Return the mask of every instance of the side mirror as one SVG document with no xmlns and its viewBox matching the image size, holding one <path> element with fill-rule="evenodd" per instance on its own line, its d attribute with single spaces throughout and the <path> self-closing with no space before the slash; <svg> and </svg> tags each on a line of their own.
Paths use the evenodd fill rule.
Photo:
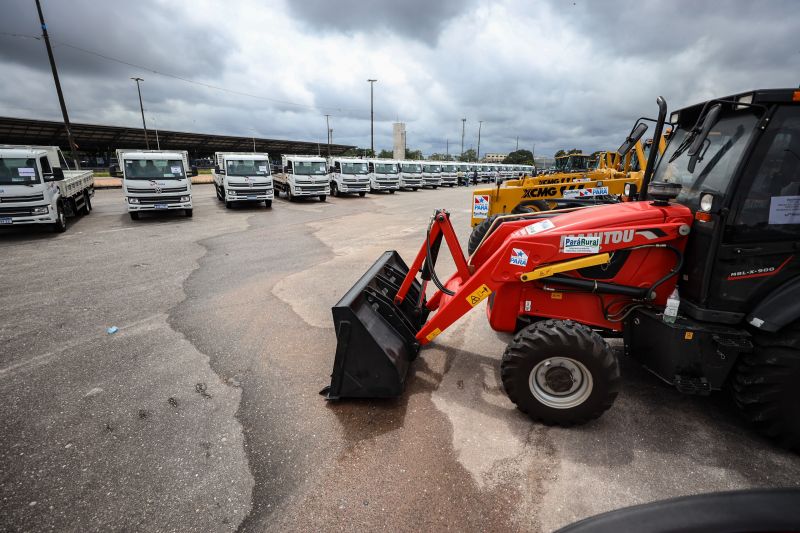
<svg viewBox="0 0 800 533">
<path fill-rule="evenodd" d="M 119 169 L 118 165 L 111 165 L 108 170 L 110 176 L 113 177 L 118 177 Z"/>
<path fill-rule="evenodd" d="M 191 176 L 198 176 L 198 169 L 196 166 L 192 166 L 191 169 Z"/>
<path fill-rule="evenodd" d="M 638 123 L 631 131 L 629 135 L 617 151 L 620 155 L 624 157 L 635 145 L 642 137 L 649 127 L 644 123 Z"/>
<path fill-rule="evenodd" d="M 215 168 L 215 173 L 220 174 L 225 174 L 225 170 L 221 169 L 219 165 L 216 165 Z"/>
<path fill-rule="evenodd" d="M 53 181 L 63 181 L 64 179 L 64 173 L 62 168 L 60 167 L 54 167 L 52 176 L 53 176 Z"/>
<path fill-rule="evenodd" d="M 700 132 L 694 139 L 687 152 L 690 157 L 688 165 L 689 172 L 693 173 L 697 162 L 701 160 L 702 150 L 711 128 L 717 121 L 722 109 L 721 104 L 715 104 L 708 112 L 704 118 Z"/>
<path fill-rule="evenodd" d="M 624 192 L 623 196 L 627 201 L 631 201 L 635 200 L 638 190 L 636 184 L 632 183 L 626 183 L 624 187 Z"/>
</svg>

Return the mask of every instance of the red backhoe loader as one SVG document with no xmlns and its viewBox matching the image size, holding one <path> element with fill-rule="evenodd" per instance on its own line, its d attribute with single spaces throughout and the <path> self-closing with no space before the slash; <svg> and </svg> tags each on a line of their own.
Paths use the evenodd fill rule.
<svg viewBox="0 0 800 533">
<path fill-rule="evenodd" d="M 329 399 L 397 396 L 402 394 L 409 367 L 421 348 L 485 299 L 488 320 L 494 330 L 516 333 L 503 355 L 500 373 L 506 393 L 519 409 L 545 424 L 576 425 L 598 417 L 613 404 L 620 385 L 619 362 L 605 338 L 622 336 L 626 354 L 634 357 L 659 378 L 684 393 L 706 394 L 729 386 L 741 411 L 758 429 L 793 449 L 800 447 L 800 89 L 770 89 L 719 98 L 681 109 L 670 116 L 670 142 L 656 167 L 657 150 L 651 150 L 640 192 L 631 185 L 626 192 L 629 202 L 518 215 L 497 220 L 470 258 L 465 258 L 445 210 L 437 210 L 430 221 L 424 243 L 409 268 L 394 250 L 386 252 L 333 308 L 337 345 L 331 383 L 323 392 Z M 456 272 L 442 283 L 434 269 L 443 239 L 455 259 Z M 659 97 L 659 115 L 653 138 L 660 139 L 666 122 L 666 103 Z M 428 283 L 437 288 L 428 298 Z"/>
</svg>

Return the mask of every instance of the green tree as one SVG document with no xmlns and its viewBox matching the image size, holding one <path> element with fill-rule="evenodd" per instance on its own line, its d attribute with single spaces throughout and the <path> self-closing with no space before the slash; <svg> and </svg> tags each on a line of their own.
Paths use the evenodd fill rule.
<svg viewBox="0 0 800 533">
<path fill-rule="evenodd" d="M 423 155 L 421 151 L 422 150 L 412 150 L 406 149 L 405 155 L 406 155 L 405 159 L 414 160 L 419 160 L 423 159 Z"/>
<path fill-rule="evenodd" d="M 469 149 L 465 151 L 464 151 L 458 159 L 463 162 L 471 162 L 476 161 L 477 155 L 475 150 L 473 149 Z"/>
<path fill-rule="evenodd" d="M 365 148 L 355 147 L 357 148 L 352 148 L 342 153 L 342 156 L 347 157 L 374 157 L 374 153 L 371 149 Z"/>
<path fill-rule="evenodd" d="M 380 151 L 377 157 L 379 158 L 392 159 L 393 157 L 393 151 L 387 150 L 386 151 L 385 149 Z"/>
<path fill-rule="evenodd" d="M 504 164 L 518 164 L 533 165 L 533 153 L 529 150 L 522 149 L 509 153 L 503 161 Z"/>
<path fill-rule="evenodd" d="M 581 154 L 582 152 L 582 150 L 577 148 L 572 148 L 566 153 L 569 154 Z"/>
<path fill-rule="evenodd" d="M 559 150 L 555 153 L 554 157 L 557 158 L 562 156 L 567 155 L 567 152 L 563 150 Z"/>
</svg>

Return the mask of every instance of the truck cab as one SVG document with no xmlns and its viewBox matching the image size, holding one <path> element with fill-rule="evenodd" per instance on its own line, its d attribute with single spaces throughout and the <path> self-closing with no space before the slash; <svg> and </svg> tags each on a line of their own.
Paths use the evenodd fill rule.
<svg viewBox="0 0 800 533">
<path fill-rule="evenodd" d="M 458 180 L 456 164 L 452 162 L 443 162 L 441 166 L 441 177 L 443 186 L 453 187 L 458 185 Z"/>
<path fill-rule="evenodd" d="M 59 148 L 54 146 L 26 146 L 0 145 L 0 226 L 7 226 L 25 224 L 47 224 L 56 232 L 66 231 L 66 217 L 80 213 L 87 214 L 91 211 L 91 198 L 94 193 L 94 180 L 92 171 L 70 170 Z"/>
<path fill-rule="evenodd" d="M 387 159 L 370 159 L 368 162 L 371 192 L 376 191 L 387 191 L 392 194 L 400 188 L 400 171 L 398 161 Z"/>
<path fill-rule="evenodd" d="M 183 210 L 187 217 L 192 217 L 193 211 L 190 174 L 196 175 L 196 170 L 189 171 L 187 151 L 129 150 L 119 149 L 117 155 L 123 176 L 123 192 L 127 208 L 131 219 L 138 220 L 142 212 L 173 210 Z"/>
<path fill-rule="evenodd" d="M 422 165 L 419 161 L 408 160 L 404 161 L 400 161 L 400 188 L 409 189 L 416 191 L 423 186 L 422 175 Z"/>
<path fill-rule="evenodd" d="M 351 194 L 356 193 L 363 197 L 369 192 L 370 184 L 368 161 L 357 158 L 333 157 L 328 159 L 328 174 L 331 193 L 336 197 L 342 194 Z"/>
<path fill-rule="evenodd" d="M 281 162 L 281 172 L 274 174 L 274 184 L 277 191 L 286 194 L 290 201 L 305 197 L 317 197 L 321 202 L 325 202 L 330 191 L 329 179 L 326 159 L 320 156 L 300 155 L 282 155 Z"/>
<path fill-rule="evenodd" d="M 439 162 L 427 161 L 423 163 L 423 172 L 422 176 L 423 182 L 423 187 L 430 187 L 434 189 L 442 185 L 441 168 Z"/>
<path fill-rule="evenodd" d="M 217 198 L 225 203 L 226 208 L 231 208 L 233 202 L 264 202 L 267 208 L 271 206 L 274 195 L 273 183 L 268 153 L 240 152 L 216 152 L 215 157 L 215 166 L 213 176 Z"/>
</svg>

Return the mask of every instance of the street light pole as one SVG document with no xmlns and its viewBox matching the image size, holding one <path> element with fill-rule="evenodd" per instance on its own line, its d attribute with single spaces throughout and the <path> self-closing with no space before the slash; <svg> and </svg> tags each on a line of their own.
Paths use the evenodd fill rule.
<svg viewBox="0 0 800 533">
<path fill-rule="evenodd" d="M 372 156 L 375 157 L 374 144 L 374 93 L 373 95 L 374 82 L 378 81 L 375 79 L 369 79 L 367 80 L 370 84 L 370 94 L 371 116 L 371 146 Z"/>
<path fill-rule="evenodd" d="M 461 145 L 461 149 L 460 156 L 462 156 L 463 158 L 464 150 L 464 146 L 465 126 L 466 118 L 462 118 L 462 128 Z"/>
<path fill-rule="evenodd" d="M 137 88 L 140 104 L 140 108 L 143 124 L 144 133 L 146 144 L 147 150 L 150 149 L 146 126 L 145 117 L 143 110 L 143 105 L 140 87 L 140 82 L 145 80 L 138 77 L 133 77 L 129 78 L 136 82 Z"/>
<path fill-rule="evenodd" d="M 480 163 L 480 144 L 481 136 L 482 122 L 484 121 L 479 121 L 479 128 L 478 137 L 477 148 L 476 161 Z"/>
<path fill-rule="evenodd" d="M 50 42 L 46 24 L 44 20 L 43 13 L 39 0 L 36 0 L 36 5 L 40 21 L 42 31 L 42 35 L 45 42 L 54 81 L 65 126 L 65 131 L 76 169 L 79 169 L 79 159 L 77 153 L 78 147 L 72 135 L 69 118 L 59 79 L 56 65 Z"/>
<path fill-rule="evenodd" d="M 327 154 L 329 159 L 331 155 L 330 151 L 331 149 L 331 131 L 329 123 L 329 120 L 330 114 L 325 114 L 326 120 L 327 145 Z"/>
</svg>

